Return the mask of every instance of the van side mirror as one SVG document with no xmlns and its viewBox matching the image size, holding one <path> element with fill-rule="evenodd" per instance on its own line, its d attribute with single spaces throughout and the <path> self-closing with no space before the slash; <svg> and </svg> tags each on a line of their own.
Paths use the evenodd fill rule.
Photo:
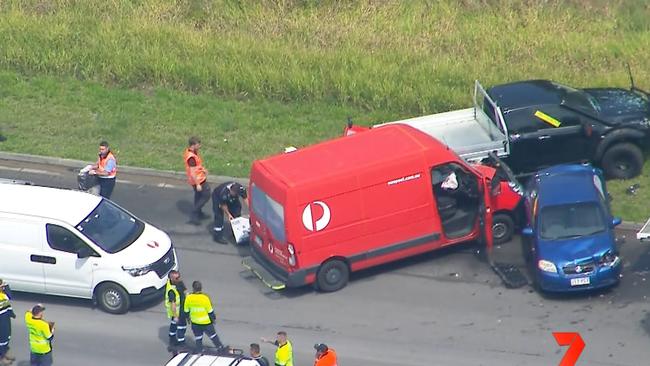
<svg viewBox="0 0 650 366">
<path fill-rule="evenodd" d="M 614 217 L 612 220 L 612 227 L 615 227 L 621 224 L 622 222 L 621 218 L 617 217 Z"/>
<path fill-rule="evenodd" d="M 93 250 L 87 247 L 81 247 L 77 252 L 77 257 L 80 259 L 82 259 L 90 257 L 94 255 L 94 254 Z"/>
<path fill-rule="evenodd" d="M 533 229 L 530 227 L 526 227 L 522 229 L 522 235 L 527 236 L 532 236 L 534 233 Z"/>
</svg>

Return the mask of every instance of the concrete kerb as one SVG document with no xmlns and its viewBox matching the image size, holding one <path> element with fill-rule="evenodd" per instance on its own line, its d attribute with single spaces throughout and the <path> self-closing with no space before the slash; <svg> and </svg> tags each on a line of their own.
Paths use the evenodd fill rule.
<svg viewBox="0 0 650 366">
<path fill-rule="evenodd" d="M 77 160 L 43 156 L 15 153 L 4 152 L 0 151 L 0 160 L 7 160 L 31 163 L 53 165 L 61 166 L 69 168 L 79 169 L 88 164 L 88 161 L 83 161 Z M 119 171 L 128 174 L 177 179 L 181 180 L 185 180 L 185 173 L 176 171 L 166 170 L 158 170 L 150 168 L 132 167 L 119 165 Z M 210 175 L 208 178 L 209 182 L 213 182 L 236 181 L 242 184 L 248 185 L 249 181 L 247 178 L 243 178 L 224 176 Z M 638 231 L 643 227 L 643 223 L 630 222 L 624 221 L 620 226 L 621 229 Z"/>
<path fill-rule="evenodd" d="M 34 155 L 17 153 L 0 152 L 0 160 L 6 160 L 29 163 L 49 165 L 53 165 L 75 169 L 80 169 L 89 164 L 89 161 L 82 161 L 78 160 Z M 151 177 L 171 178 L 181 180 L 185 180 L 185 172 L 181 172 L 168 170 L 159 170 L 150 168 L 134 167 L 119 165 L 118 168 L 121 173 Z M 236 181 L 242 184 L 248 185 L 248 179 L 235 177 L 212 175 L 208 175 L 208 182 Z"/>
</svg>

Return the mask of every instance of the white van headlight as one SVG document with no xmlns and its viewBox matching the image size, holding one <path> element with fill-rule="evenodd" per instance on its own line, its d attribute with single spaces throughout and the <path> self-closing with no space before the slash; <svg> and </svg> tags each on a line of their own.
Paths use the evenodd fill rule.
<svg viewBox="0 0 650 366">
<path fill-rule="evenodd" d="M 136 267 L 132 267 L 122 266 L 122 269 L 127 272 L 132 276 L 135 277 L 142 276 L 148 273 L 152 270 L 150 266 Z"/>
</svg>

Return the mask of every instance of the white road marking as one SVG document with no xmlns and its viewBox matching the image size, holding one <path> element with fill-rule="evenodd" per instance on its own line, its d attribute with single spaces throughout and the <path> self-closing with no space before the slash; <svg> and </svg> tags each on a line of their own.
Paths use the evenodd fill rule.
<svg viewBox="0 0 650 366">
<path fill-rule="evenodd" d="M 26 168 L 18 168 L 14 167 L 0 166 L 0 170 L 5 170 L 21 172 L 27 173 L 38 174 L 44 174 L 52 176 L 58 176 L 62 175 L 60 173 L 43 170 L 34 169 Z"/>
<path fill-rule="evenodd" d="M 36 169 L 24 168 L 5 166 L 0 165 L 0 170 L 11 171 L 23 173 L 38 174 L 53 176 L 62 176 L 61 173 L 44 170 Z M 185 187 L 178 185 L 163 183 L 158 183 L 154 185 L 160 188 L 180 189 Z M 119 176 L 116 183 L 121 184 L 143 185 L 147 185 L 146 183 L 134 182 L 135 181 L 120 179 Z"/>
</svg>

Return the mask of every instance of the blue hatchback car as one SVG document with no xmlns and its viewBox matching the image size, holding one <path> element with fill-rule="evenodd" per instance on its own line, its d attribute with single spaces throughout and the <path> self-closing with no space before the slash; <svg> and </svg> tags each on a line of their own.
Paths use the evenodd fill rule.
<svg viewBox="0 0 650 366">
<path fill-rule="evenodd" d="M 612 217 L 609 205 L 609 197 L 602 171 L 587 164 L 567 164 L 556 166 L 540 171 L 529 180 L 526 190 L 525 203 L 527 225 L 522 231 L 522 241 L 525 256 L 532 270 L 535 284 L 539 290 L 553 292 L 568 292 L 599 288 L 617 285 L 622 268 L 622 263 L 615 242 L 614 228 L 622 221 L 618 218 Z"/>
</svg>

